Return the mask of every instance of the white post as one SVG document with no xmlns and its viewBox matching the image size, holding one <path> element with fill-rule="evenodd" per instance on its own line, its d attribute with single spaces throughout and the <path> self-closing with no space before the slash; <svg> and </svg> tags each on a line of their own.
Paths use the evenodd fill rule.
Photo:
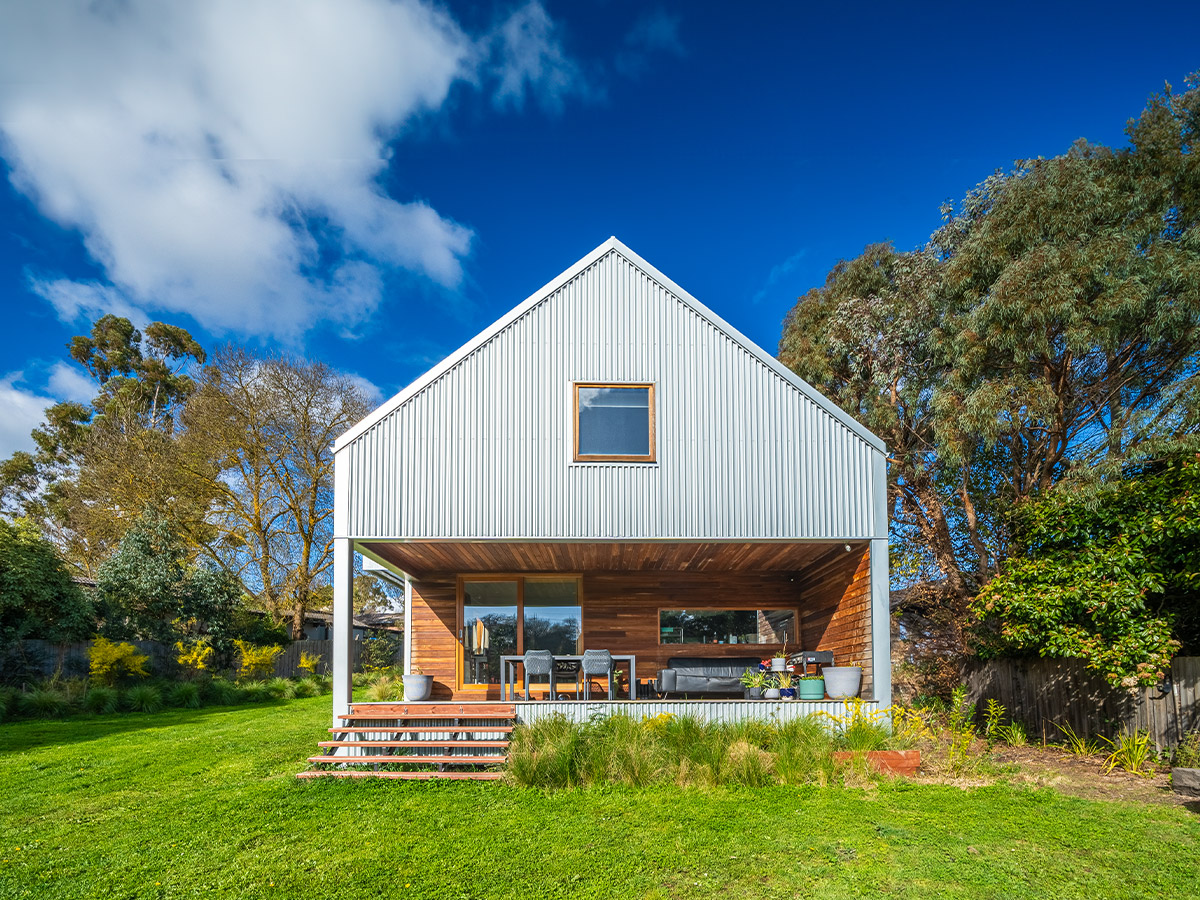
<svg viewBox="0 0 1200 900">
<path fill-rule="evenodd" d="M 403 673 L 412 675 L 412 585 L 410 577 L 405 573 L 404 578 L 404 607 L 403 664 Z"/>
<path fill-rule="evenodd" d="M 333 723 L 335 727 L 343 724 L 338 717 L 349 712 L 349 705 L 352 698 L 353 605 L 353 542 L 347 538 L 336 538 L 334 542 L 333 601 Z"/>
<path fill-rule="evenodd" d="M 892 703 L 892 682 L 889 555 L 886 458 L 882 452 L 876 451 L 872 453 L 872 479 L 874 507 L 873 537 L 870 542 L 869 559 L 871 602 L 872 669 L 874 698 L 886 707 Z"/>
</svg>

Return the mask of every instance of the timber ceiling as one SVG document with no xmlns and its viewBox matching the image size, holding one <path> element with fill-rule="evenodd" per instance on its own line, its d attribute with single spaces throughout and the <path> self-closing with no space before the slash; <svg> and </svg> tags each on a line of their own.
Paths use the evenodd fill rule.
<svg viewBox="0 0 1200 900">
<path fill-rule="evenodd" d="M 407 542 L 362 542 L 359 546 L 414 577 L 487 573 L 620 571 L 625 572 L 796 572 L 807 569 L 819 561 L 846 553 L 842 543 L 650 542 L 607 542 L 415 541 Z"/>
</svg>

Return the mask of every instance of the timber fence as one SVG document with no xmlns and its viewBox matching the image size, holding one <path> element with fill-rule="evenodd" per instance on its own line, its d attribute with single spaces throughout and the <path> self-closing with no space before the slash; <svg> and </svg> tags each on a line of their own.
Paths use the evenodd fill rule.
<svg viewBox="0 0 1200 900">
<path fill-rule="evenodd" d="M 90 641 L 59 645 L 40 640 L 25 640 L 12 650 L 0 663 L 0 674 L 8 681 L 14 676 L 35 680 L 49 677 L 57 673 L 65 677 L 84 677 L 88 675 Z M 333 640 L 303 640 L 288 644 L 275 660 L 275 676 L 296 677 L 306 673 L 298 666 L 303 653 L 319 656 L 321 661 L 315 669 L 319 673 L 331 672 L 333 649 Z M 129 641 L 142 653 L 150 657 L 150 668 L 154 673 L 169 674 L 177 669 L 176 652 L 172 645 L 154 641 Z M 363 640 L 355 640 L 352 645 L 352 672 L 362 671 Z M 402 651 L 396 653 L 396 663 L 402 662 Z"/>
<path fill-rule="evenodd" d="M 1170 677 L 1157 686 L 1132 690 L 1112 687 L 1097 673 L 1080 660 L 992 660 L 973 667 L 967 671 L 968 699 L 981 709 L 989 697 L 1004 705 L 1010 715 L 1027 726 L 1031 739 L 1058 740 L 1062 735 L 1059 725 L 1068 726 L 1081 736 L 1113 736 L 1123 730 L 1139 729 L 1148 732 L 1158 748 L 1177 746 L 1189 731 L 1200 731 L 1200 657 L 1177 657 L 1172 664 Z"/>
</svg>

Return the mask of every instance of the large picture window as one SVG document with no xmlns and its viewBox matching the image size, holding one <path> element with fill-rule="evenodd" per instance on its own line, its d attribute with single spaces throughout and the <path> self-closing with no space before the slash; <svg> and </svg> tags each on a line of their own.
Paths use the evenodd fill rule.
<svg viewBox="0 0 1200 900">
<path fill-rule="evenodd" d="M 463 686 L 499 684 L 501 679 L 500 656 L 517 655 L 533 649 L 548 650 L 557 655 L 576 655 L 582 652 L 582 619 L 578 577 L 530 576 L 481 580 L 465 579 L 462 583 L 461 618 L 462 682 Z"/>
<path fill-rule="evenodd" d="M 796 612 L 789 609 L 757 610 L 687 609 L 661 609 L 660 614 L 660 644 L 781 644 L 794 642 L 796 633 Z"/>
<path fill-rule="evenodd" d="M 650 384 L 609 384 L 579 383 L 575 386 L 575 461 L 655 461 L 654 416 L 654 386 Z"/>
</svg>

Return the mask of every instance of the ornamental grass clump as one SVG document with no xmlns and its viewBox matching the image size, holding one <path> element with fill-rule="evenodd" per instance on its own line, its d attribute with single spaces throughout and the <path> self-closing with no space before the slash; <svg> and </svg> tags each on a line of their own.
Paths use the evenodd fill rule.
<svg viewBox="0 0 1200 900">
<path fill-rule="evenodd" d="M 271 698 L 283 700 L 292 699 L 295 695 L 295 685 L 291 680 L 281 677 L 276 677 L 265 683 L 265 689 Z"/>
<path fill-rule="evenodd" d="M 38 718 L 56 718 L 64 716 L 71 711 L 71 705 L 65 693 L 52 687 L 40 687 L 30 691 L 21 693 L 18 697 L 18 710 L 23 716 Z"/>
<path fill-rule="evenodd" d="M 547 788 L 566 788 L 583 784 L 581 771 L 583 730 L 561 714 L 552 714 L 527 725 L 518 726 L 513 732 L 510 744 L 508 771 L 510 778 L 518 784 Z"/>
<path fill-rule="evenodd" d="M 105 686 L 97 686 L 90 689 L 84 696 L 83 707 L 89 712 L 106 715 L 117 712 L 120 705 L 120 694 L 117 689 Z"/>
<path fill-rule="evenodd" d="M 240 702 L 240 691 L 237 685 L 224 678 L 219 677 L 213 679 L 202 689 L 202 699 L 205 704 L 224 706 L 234 705 Z"/>
<path fill-rule="evenodd" d="M 200 708 L 202 704 L 201 691 L 200 686 L 194 682 L 182 682 L 171 687 L 167 694 L 167 704 L 173 707 L 192 709 Z"/>
<path fill-rule="evenodd" d="M 156 713 L 163 708 L 162 693 L 152 685 L 137 685 L 124 692 L 124 705 L 133 712 Z"/>
<path fill-rule="evenodd" d="M 403 685 L 402 678 L 391 674 L 384 673 L 376 676 L 365 692 L 365 698 L 371 702 L 386 702 L 403 700 Z"/>
</svg>

